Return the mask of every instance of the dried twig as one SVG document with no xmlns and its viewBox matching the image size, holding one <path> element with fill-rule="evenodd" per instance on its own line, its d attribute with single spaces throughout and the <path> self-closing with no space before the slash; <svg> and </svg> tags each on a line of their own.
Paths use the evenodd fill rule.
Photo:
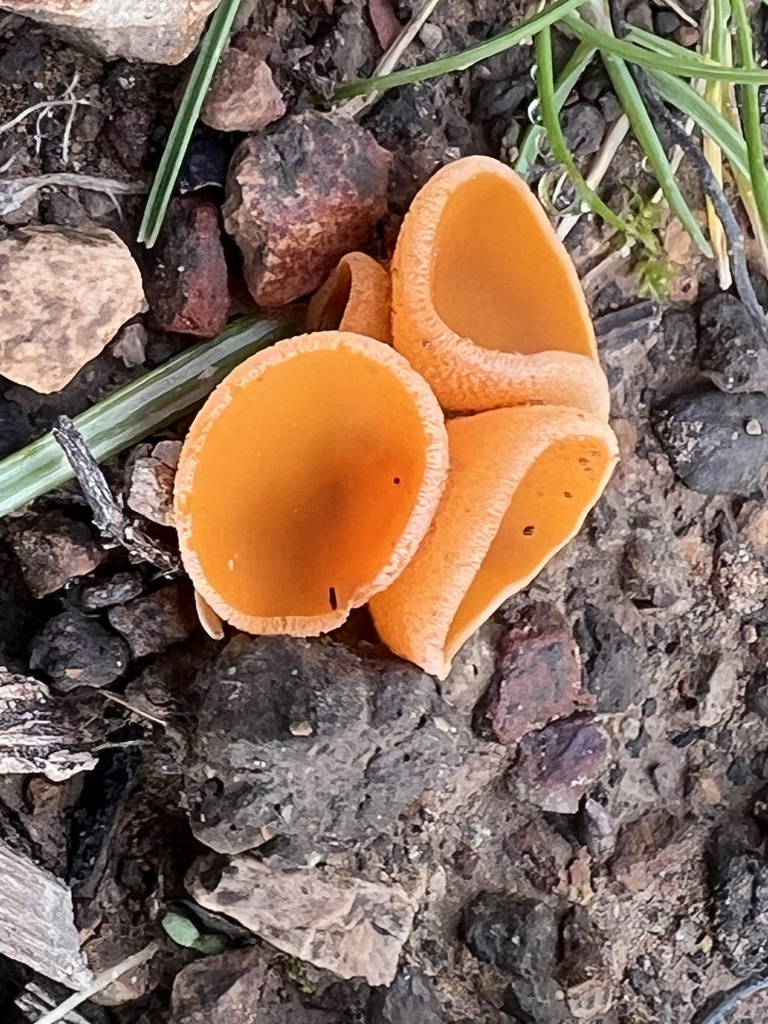
<svg viewBox="0 0 768 1024">
<path fill-rule="evenodd" d="M 132 524 L 112 494 L 106 479 L 97 462 L 77 428 L 69 417 L 60 416 L 53 430 L 53 435 L 65 454 L 93 513 L 94 524 L 105 535 L 125 547 L 129 553 L 158 567 L 164 573 L 174 573 L 180 571 L 180 562 L 176 556 Z"/>
<path fill-rule="evenodd" d="M 138 953 L 128 957 L 116 965 L 98 975 L 88 987 L 72 995 L 56 1008 L 37 1020 L 34 1024 L 57 1024 L 65 1018 L 69 1012 L 106 988 L 115 981 L 124 975 L 139 968 L 152 959 L 160 948 L 159 942 L 153 941 Z"/>
<path fill-rule="evenodd" d="M 116 207 L 120 211 L 117 195 L 142 194 L 148 191 L 147 186 L 139 182 L 124 182 L 114 179 L 67 172 L 62 172 L 22 178 L 0 179 L 0 215 L 4 215 L 18 209 L 28 199 L 41 189 L 47 187 L 75 187 L 90 191 L 102 192 L 108 195 Z M 12 157 L 7 163 L 0 168 L 0 174 L 9 169 L 13 161 Z"/>
</svg>

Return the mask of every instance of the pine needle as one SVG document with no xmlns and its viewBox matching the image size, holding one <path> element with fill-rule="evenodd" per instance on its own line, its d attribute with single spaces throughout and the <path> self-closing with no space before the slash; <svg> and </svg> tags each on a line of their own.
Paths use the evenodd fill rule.
<svg viewBox="0 0 768 1024">
<path fill-rule="evenodd" d="M 153 247 L 160 232 L 171 197 L 198 118 L 220 57 L 228 41 L 231 27 L 242 0 L 222 0 L 210 22 L 172 127 L 149 196 L 137 240 L 148 248 Z"/>
</svg>

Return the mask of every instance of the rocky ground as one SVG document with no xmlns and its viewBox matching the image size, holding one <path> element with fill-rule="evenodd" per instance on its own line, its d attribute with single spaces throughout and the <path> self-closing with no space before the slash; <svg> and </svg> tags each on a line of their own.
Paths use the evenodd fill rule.
<svg viewBox="0 0 768 1024">
<path fill-rule="evenodd" d="M 679 1024 L 736 982 L 768 971 L 768 613 L 767 592 L 768 361 L 743 307 L 696 258 L 674 222 L 659 227 L 676 274 L 668 300 L 643 297 L 627 259 L 606 249 L 600 225 L 584 217 L 567 239 L 593 309 L 622 451 L 621 466 L 581 535 L 469 642 L 444 685 L 381 650 L 365 612 L 321 642 L 233 636 L 217 645 L 197 627 L 189 588 L 100 539 L 76 485 L 67 485 L 0 526 L 0 1021 L 31 1022 L 97 973 L 158 940 L 161 952 L 64 1019 L 73 1024 L 572 1024 Z M 386 256 L 408 202 L 436 166 L 470 152 L 513 157 L 532 96 L 529 50 L 510 51 L 465 73 L 394 91 L 358 119 L 318 114 L 308 96 L 369 73 L 410 9 L 406 1 L 246 2 L 233 44 L 197 132 L 160 243 L 148 256 L 134 241 L 147 187 L 188 68 L 109 58 L 125 38 L 61 33 L 0 12 L 0 259 L 3 311 L 40 339 L 38 357 L 24 366 L 0 343 L 0 454 L 7 454 L 198 338 L 215 336 L 231 313 L 249 308 L 248 288 L 264 304 L 291 302 L 311 290 L 340 252 L 364 243 Z M 108 465 L 109 481 L 158 539 L 172 539 L 167 495 L 184 423 Z M 489 37 L 517 13 L 499 0 L 443 0 L 405 59 L 422 62 Z M 43 224 L 54 246 L 84 230 L 99 249 L 93 308 L 47 317 L 41 296 L 80 293 L 90 256 L 64 260 L 54 282 L 35 272 L 35 226 Z M 563 114 L 571 145 L 583 159 L 594 153 L 619 108 L 598 71 L 589 73 Z M 290 247 L 281 199 L 301 181 L 305 223 L 329 193 L 348 197 L 317 252 Z M 606 188 L 616 208 L 652 190 L 629 143 Z M 634 17 L 689 45 L 694 35 L 668 8 L 639 3 Z M 758 996 L 725 1020 L 763 1021 L 768 1004 Z M 140 265 L 146 299 L 126 286 L 126 261 Z M 69 100 L 6 126 L 19 112 L 53 98 Z M 131 56 L 156 60 L 143 36 L 130 39 Z M 188 24 L 151 45 L 184 46 Z M 81 175 L 52 184 L 39 175 Z"/>
</svg>

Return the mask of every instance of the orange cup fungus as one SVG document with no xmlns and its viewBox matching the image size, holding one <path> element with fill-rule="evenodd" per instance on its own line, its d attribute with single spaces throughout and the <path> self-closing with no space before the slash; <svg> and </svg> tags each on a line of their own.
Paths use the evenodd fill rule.
<svg viewBox="0 0 768 1024">
<path fill-rule="evenodd" d="M 389 588 L 372 599 L 369 605 L 379 636 L 391 650 L 442 679 L 448 675 L 453 657 L 476 629 L 509 597 L 526 586 L 552 557 L 578 532 L 587 514 L 601 494 L 618 460 L 616 437 L 604 421 L 577 409 L 549 406 L 522 406 L 488 411 L 448 422 L 451 467 L 447 487 L 429 533 L 409 565 Z"/>
<path fill-rule="evenodd" d="M 448 462 L 447 439 L 442 413 L 428 385 L 395 350 L 374 340 L 349 332 L 321 332 L 286 340 L 246 360 L 219 385 L 196 418 L 182 448 L 175 485 L 175 515 L 183 563 L 202 601 L 197 604 L 246 632 L 267 634 L 314 635 L 340 626 L 350 611 L 392 583 L 411 559 L 429 527 L 445 483 Z"/>
<path fill-rule="evenodd" d="M 577 532 L 611 476 L 618 457 L 616 437 L 606 423 L 609 397 L 584 296 L 570 259 L 528 187 L 508 166 L 487 157 L 468 157 L 442 168 L 417 195 L 401 229 L 391 273 L 362 253 L 347 254 L 310 302 L 307 320 L 312 333 L 280 343 L 248 359 L 222 382 L 199 413 L 183 446 L 176 479 L 175 514 L 183 562 L 194 584 L 201 623 L 212 636 L 222 636 L 221 619 L 249 632 L 312 635 L 339 627 L 352 608 L 368 602 L 380 637 L 391 650 L 444 679 L 459 648 L 502 602 L 525 586 Z M 475 413 L 445 422 L 437 400 L 449 412 Z"/>
<path fill-rule="evenodd" d="M 472 156 L 455 161 L 439 170 L 418 193 L 402 224 L 392 264 L 394 345 L 429 383 L 446 411 L 471 412 L 530 403 L 571 406 L 607 419 L 609 398 L 607 382 L 597 360 L 594 332 L 578 277 L 567 253 L 527 184 L 509 166 L 488 157 Z"/>
<path fill-rule="evenodd" d="M 370 257 L 360 252 L 353 252 L 343 257 L 327 280 L 314 295 L 309 304 L 307 315 L 307 331 L 340 330 L 353 332 L 391 344 L 391 286 L 389 274 L 383 266 Z"/>
</svg>

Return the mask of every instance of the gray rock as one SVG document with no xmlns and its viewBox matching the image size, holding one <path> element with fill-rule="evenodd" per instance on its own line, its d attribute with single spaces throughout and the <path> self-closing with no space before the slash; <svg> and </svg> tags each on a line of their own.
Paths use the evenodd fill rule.
<svg viewBox="0 0 768 1024">
<path fill-rule="evenodd" d="M 372 994 L 368 1007 L 368 1024 L 441 1024 L 443 1018 L 434 984 L 430 978 L 415 968 L 405 968 L 400 970 L 392 985 L 385 989 L 380 989 Z"/>
<path fill-rule="evenodd" d="M 638 645 L 632 637 L 623 631 L 615 620 L 595 606 L 587 604 L 584 609 L 583 617 L 574 623 L 574 635 L 582 653 L 585 688 L 596 697 L 596 710 L 605 713 L 621 713 L 641 701 L 645 691 L 645 685 Z"/>
<path fill-rule="evenodd" d="M 143 583 L 139 576 L 131 572 L 124 571 L 116 573 L 108 579 L 100 580 L 83 587 L 80 596 L 82 607 L 86 612 L 91 612 L 116 605 L 123 604 L 141 595 L 143 588 Z"/>
<path fill-rule="evenodd" d="M 725 841 L 720 843 L 713 858 L 712 871 L 715 936 L 726 965 L 737 977 L 747 977 L 764 970 L 768 948 L 768 864 L 763 856 L 754 851 Z"/>
<path fill-rule="evenodd" d="M 128 640 L 133 657 L 138 658 L 165 651 L 173 644 L 188 638 L 196 627 L 197 620 L 191 595 L 182 592 L 178 585 L 170 585 L 160 590 L 122 605 L 110 608 L 108 616 L 111 625 Z"/>
<path fill-rule="evenodd" d="M 540 902 L 513 894 L 481 892 L 465 908 L 462 917 L 462 932 L 465 943 L 476 958 L 495 967 L 512 980 L 505 997 L 505 1011 L 532 1024 L 557 1024 L 572 1020 L 562 1001 L 555 996 L 560 987 L 553 978 L 557 957 L 559 933 L 558 918 L 549 907 Z"/>
<path fill-rule="evenodd" d="M 51 619 L 33 642 L 30 655 L 30 666 L 33 670 L 42 671 L 49 679 L 54 689 L 65 692 L 81 687 L 105 687 L 116 681 L 126 670 L 130 657 L 128 645 L 122 637 L 108 631 L 96 620 L 76 611 L 65 611 Z"/>
<path fill-rule="evenodd" d="M 232 639 L 212 665 L 203 669 L 199 681 L 208 688 L 186 769 L 188 806 L 192 828 L 199 841 L 224 854 L 245 851 L 264 841 L 265 836 L 278 834 L 290 840 L 285 857 L 300 863 L 317 851 L 348 847 L 385 831 L 430 787 L 440 785 L 459 762 L 463 735 L 451 723 L 451 709 L 438 698 L 433 680 L 423 672 L 397 661 L 364 660 L 344 646 L 280 637 L 240 637 Z"/>
<path fill-rule="evenodd" d="M 699 316 L 700 333 L 699 338 L 700 367 L 719 389 L 726 392 L 768 392 L 768 351 L 751 316 L 743 304 L 734 296 L 727 293 L 719 293 L 702 304 Z"/>
<path fill-rule="evenodd" d="M 723 494 L 748 496 L 765 493 L 765 468 L 768 461 L 768 395 L 758 393 L 731 394 L 712 391 L 699 394 L 684 395 L 674 399 L 655 413 L 654 426 L 676 475 L 691 489 L 707 495 Z"/>
</svg>

